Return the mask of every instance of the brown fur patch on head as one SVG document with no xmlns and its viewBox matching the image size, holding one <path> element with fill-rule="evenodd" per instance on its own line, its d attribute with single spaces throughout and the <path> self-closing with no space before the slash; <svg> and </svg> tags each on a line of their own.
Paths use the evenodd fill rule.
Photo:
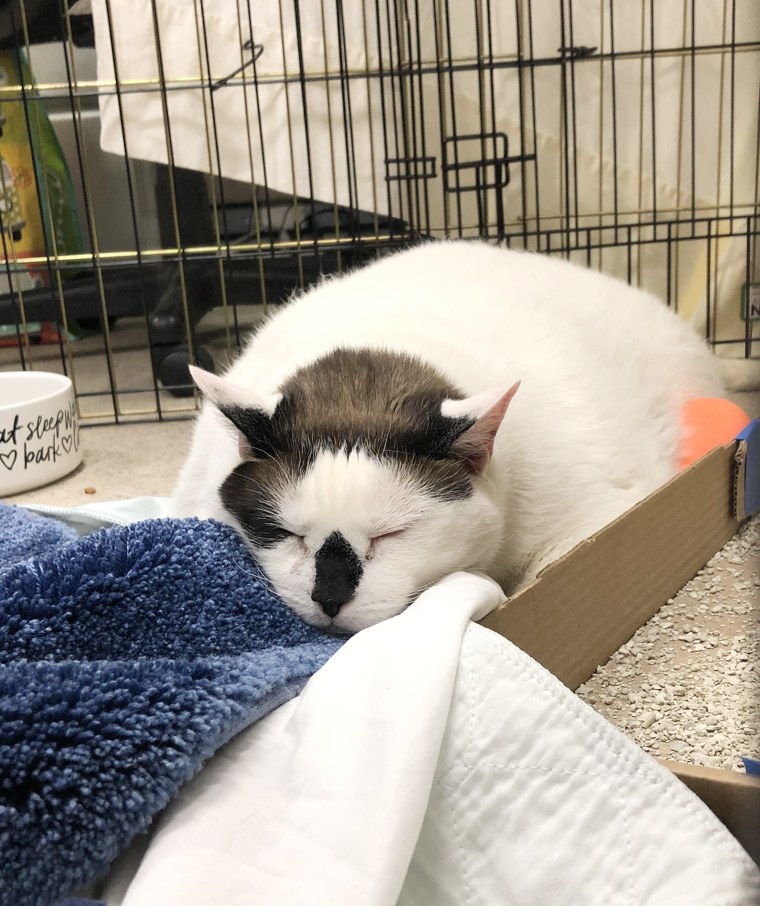
<svg viewBox="0 0 760 906">
<path fill-rule="evenodd" d="M 446 398 L 461 399 L 463 395 L 431 366 L 411 355 L 384 350 L 339 348 L 299 370 L 281 386 L 282 399 L 272 418 L 272 429 L 282 452 L 292 453 L 323 448 L 334 450 L 361 448 L 371 455 L 397 457 L 416 472 L 421 483 L 438 496 L 461 497 L 471 494 L 470 474 L 465 466 L 450 455 L 452 443 L 468 424 L 466 420 L 446 418 L 441 415 L 441 403 Z"/>
<path fill-rule="evenodd" d="M 448 397 L 462 398 L 455 389 L 431 367 L 410 355 L 380 350 L 339 348 L 298 371 L 280 388 L 284 398 L 280 405 L 294 435 L 312 437 L 335 447 L 361 445 L 385 448 L 390 437 L 406 445 L 414 443 L 413 437 L 420 434 L 424 415 L 438 415 L 441 402 Z"/>
</svg>

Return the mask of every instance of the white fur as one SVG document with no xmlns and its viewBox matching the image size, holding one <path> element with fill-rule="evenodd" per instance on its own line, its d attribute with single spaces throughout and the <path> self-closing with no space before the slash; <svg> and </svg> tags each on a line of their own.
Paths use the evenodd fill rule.
<svg viewBox="0 0 760 906">
<path fill-rule="evenodd" d="M 278 392 L 267 397 L 259 396 L 252 387 L 247 387 L 190 365 L 189 370 L 193 380 L 206 398 L 219 405 L 234 405 L 260 409 L 271 417 L 282 397 Z"/>
<path fill-rule="evenodd" d="M 468 417 L 479 418 L 496 405 L 504 394 L 502 388 L 492 388 L 476 395 L 460 400 L 448 399 L 443 401 L 441 405 L 441 414 L 450 418 Z"/>
<path fill-rule="evenodd" d="M 227 376 L 261 398 L 273 398 L 288 375 L 338 346 L 380 347 L 417 354 L 442 372 L 469 397 L 522 382 L 496 438 L 493 457 L 468 500 L 445 503 L 398 484 L 393 472 L 362 456 L 320 458 L 300 490 L 282 505 L 306 535 L 307 553 L 296 563 L 292 540 L 257 555 L 284 599 L 313 622 L 328 622 L 304 591 L 314 579 L 314 547 L 332 531 L 341 531 L 360 553 L 384 518 L 392 525 L 395 513 L 421 511 L 404 533 L 380 542 L 368 561 L 354 602 L 344 607 L 334 625 L 351 631 L 397 612 L 415 589 L 455 569 L 473 567 L 488 572 L 509 591 L 534 577 L 542 567 L 629 508 L 674 475 L 682 405 L 687 398 L 721 394 L 716 365 L 702 342 L 656 298 L 616 280 L 558 259 L 474 243 L 454 242 L 425 245 L 381 260 L 344 278 L 328 279 L 279 311 L 258 331 Z M 235 430 L 213 406 L 206 404 L 199 418 L 190 452 L 174 497 L 174 513 L 232 520 L 221 505 L 217 489 L 240 460 Z"/>
<path fill-rule="evenodd" d="M 351 633 L 400 612 L 427 586 L 441 577 L 441 563 L 455 562 L 463 567 L 475 566 L 496 556 L 501 535 L 501 521 L 498 509 L 481 489 L 465 501 L 446 502 L 420 492 L 404 471 L 382 463 L 360 452 L 334 454 L 322 451 L 302 483 L 285 491 L 279 503 L 284 525 L 304 540 L 290 539 L 273 548 L 257 551 L 257 558 L 282 597 L 309 622 Z M 332 621 L 310 597 L 314 582 L 314 557 L 326 538 L 338 529 L 363 560 L 363 577 L 353 598 Z M 464 538 L 450 528 L 455 520 L 477 521 L 482 533 L 469 532 Z"/>
</svg>

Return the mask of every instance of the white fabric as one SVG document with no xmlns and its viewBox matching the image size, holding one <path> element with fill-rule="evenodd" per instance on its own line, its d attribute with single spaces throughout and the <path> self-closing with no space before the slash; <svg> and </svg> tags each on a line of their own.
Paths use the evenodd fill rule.
<svg viewBox="0 0 760 906">
<path fill-rule="evenodd" d="M 472 625 L 465 636 L 453 702 L 430 803 L 399 906 L 471 904 L 475 906 L 578 906 L 698 906 L 760 903 L 760 881 L 757 868 L 704 804 L 677 780 L 523 653 L 493 632 Z"/>
<path fill-rule="evenodd" d="M 476 59 L 513 60 L 524 40 L 511 4 L 491 4 L 487 47 L 477 42 L 483 25 L 473 4 L 448 3 L 445 13 L 428 3 L 406 10 L 407 20 L 397 19 L 386 5 L 342 4 L 298 4 L 286 0 L 249 4 L 244 0 L 135 0 L 127 4 L 93 0 L 103 149 L 165 163 L 170 151 L 177 165 L 262 185 L 278 190 L 378 211 L 387 210 L 386 161 L 413 139 L 401 133 L 401 67 L 424 61 L 423 76 L 409 81 L 425 108 L 425 136 L 417 136 L 417 152 L 436 159 L 435 176 L 420 163 L 413 174 L 429 173 L 429 203 L 438 207 L 444 139 L 498 130 L 508 133 L 511 157 L 536 144 L 543 201 L 540 215 L 565 216 L 565 189 L 557 175 L 566 149 L 578 191 L 578 214 L 599 214 L 613 207 L 612 163 L 618 177 L 616 205 L 620 213 L 649 209 L 654 181 L 658 181 L 658 208 L 726 205 L 729 199 L 728 131 L 735 155 L 730 196 L 735 207 L 753 205 L 757 110 L 753 93 L 738 91 L 730 104 L 726 59 L 719 53 L 701 56 L 697 73 L 700 105 L 717 113 L 692 121 L 686 93 L 692 77 L 681 55 L 664 51 L 689 44 L 691 38 L 681 5 L 661 4 L 651 10 L 653 48 L 662 53 L 642 67 L 638 55 L 651 49 L 647 11 L 624 0 L 589 2 L 572 10 L 573 44 L 622 55 L 615 67 L 577 63 L 571 69 L 572 97 L 563 97 L 560 66 L 538 67 L 529 79 L 535 98 L 536 133 L 514 68 L 498 68 L 483 81 L 466 67 L 441 81 L 435 67 Z M 559 48 L 568 43 L 555 0 L 535 0 L 530 11 L 531 53 L 536 60 L 559 60 Z M 708 45 L 730 38 L 731 23 L 721 9 L 705 4 L 696 9 L 694 42 Z M 749 5 L 738 4 L 734 26 L 745 42 L 760 35 L 760 18 Z M 760 63 L 754 54 L 732 63 L 737 84 L 756 84 Z M 455 158 L 463 165 L 485 156 L 479 138 L 460 146 Z M 573 146 L 563 150 L 562 102 L 573 105 Z M 515 166 L 506 200 L 513 215 L 522 189 L 520 166 Z M 684 144 L 693 127 L 696 197 L 691 197 L 691 150 Z M 456 103 L 456 128 L 438 113 L 451 103 L 450 90 Z M 610 91 L 614 74 L 617 107 L 613 130 Z M 484 115 L 492 78 L 496 109 Z M 261 48 L 254 73 L 248 41 Z M 421 113 L 407 96 L 408 116 L 420 120 Z M 324 75 L 349 71 L 355 78 L 326 80 Z M 161 76 L 169 88 L 164 99 L 155 89 Z M 649 95 L 652 72 L 657 96 L 652 112 Z M 489 157 L 504 151 L 499 143 L 485 148 Z M 473 184 L 474 172 L 464 171 L 461 185 Z M 231 75 L 242 66 L 248 85 Z M 654 160 L 651 111 L 657 138 Z M 122 95 L 114 93 L 117 73 Z"/>
<path fill-rule="evenodd" d="M 326 79 L 319 74 L 380 69 L 390 63 L 387 52 L 382 60 L 378 49 L 388 38 L 378 39 L 376 18 L 357 4 L 344 4 L 340 23 L 334 9 L 325 11 L 319 3 L 300 3 L 298 20 L 293 3 L 266 2 L 250 4 L 245 0 L 204 0 L 203 5 L 182 0 L 131 0 L 130 4 L 94 0 L 92 12 L 96 35 L 98 81 L 104 86 L 100 96 L 102 149 L 160 163 L 166 163 L 259 185 L 291 195 L 331 200 L 372 211 L 387 208 L 379 78 L 374 80 L 371 93 L 365 80 Z M 162 76 L 169 89 L 163 97 L 156 89 Z M 254 69 L 253 46 L 261 49 Z M 123 93 L 114 94 L 117 74 Z M 302 71 L 310 80 L 302 85 L 298 78 Z M 248 88 L 242 85 L 238 70 L 247 78 Z M 384 12 L 377 10 L 381 21 L 388 30 Z M 339 29 L 348 37 L 341 48 Z"/>
<path fill-rule="evenodd" d="M 119 500 L 100 501 L 74 507 L 64 507 L 34 503 L 20 505 L 45 517 L 55 518 L 70 525 L 83 534 L 102 528 L 115 525 L 124 525 L 143 520 L 169 516 L 170 497 L 141 496 Z"/>
<path fill-rule="evenodd" d="M 110 903 L 137 906 L 246 906 L 252 903 L 313 906 L 446 906 L 548 906 L 624 906 L 756 906 L 760 893 L 760 875 L 750 859 L 707 808 L 676 779 L 587 707 L 546 671 L 501 637 L 469 622 L 497 604 L 503 595 L 491 580 L 459 572 L 427 591 L 402 615 L 357 634 L 312 679 L 300 697 L 281 707 L 218 753 L 160 820 L 143 859 L 134 850 L 103 892 Z"/>
</svg>

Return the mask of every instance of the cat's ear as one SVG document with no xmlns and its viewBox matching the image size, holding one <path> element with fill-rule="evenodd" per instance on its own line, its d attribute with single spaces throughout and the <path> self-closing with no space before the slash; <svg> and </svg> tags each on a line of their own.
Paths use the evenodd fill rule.
<svg viewBox="0 0 760 906">
<path fill-rule="evenodd" d="M 505 392 L 502 388 L 489 390 L 475 396 L 460 400 L 446 399 L 441 405 L 441 414 L 445 417 L 455 419 L 462 423 L 462 431 L 454 440 L 451 447 L 452 453 L 466 462 L 473 472 L 481 474 L 489 463 L 493 453 L 494 439 L 510 404 L 520 385 L 518 381 Z"/>
<path fill-rule="evenodd" d="M 197 367 L 190 365 L 189 370 L 194 382 L 206 398 L 218 406 L 236 406 L 240 408 L 254 408 L 260 410 L 269 416 L 273 414 L 282 397 L 280 393 L 267 397 L 263 396 L 225 377 L 221 377 Z"/>
<path fill-rule="evenodd" d="M 246 459 L 258 454 L 270 452 L 271 442 L 271 417 L 282 397 L 281 393 L 265 397 L 227 378 L 218 376 L 191 365 L 189 369 L 193 380 L 204 396 L 218 408 L 221 413 L 227 417 L 238 430 L 239 436 L 239 451 L 242 458 Z"/>
</svg>

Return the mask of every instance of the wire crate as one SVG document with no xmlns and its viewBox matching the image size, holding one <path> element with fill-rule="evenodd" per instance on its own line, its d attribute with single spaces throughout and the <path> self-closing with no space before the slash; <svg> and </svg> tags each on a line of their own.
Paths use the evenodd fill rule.
<svg viewBox="0 0 760 906">
<path fill-rule="evenodd" d="M 187 373 L 188 361 L 221 368 L 272 305 L 319 278 L 424 238 L 471 237 L 575 259 L 653 291 L 693 323 L 720 355 L 745 360 L 760 357 L 760 266 L 758 255 L 760 192 L 760 11 L 755 0 L 639 0 L 312 0 L 219 0 L 68 3 L 64 0 L 13 0 L 0 9 L 0 211 L 5 269 L 0 285 L 0 369 L 52 369 L 72 376 L 84 424 L 185 417 L 197 406 Z"/>
</svg>

